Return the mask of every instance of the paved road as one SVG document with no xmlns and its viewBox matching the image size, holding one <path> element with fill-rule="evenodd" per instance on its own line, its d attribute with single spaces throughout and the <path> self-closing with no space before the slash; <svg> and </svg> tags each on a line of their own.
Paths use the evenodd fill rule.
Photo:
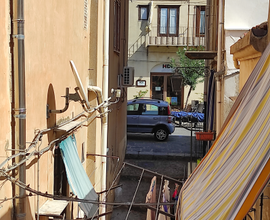
<svg viewBox="0 0 270 220">
<path fill-rule="evenodd" d="M 127 137 L 127 148 L 125 162 L 141 167 L 141 170 L 126 166 L 121 174 L 119 185 L 122 185 L 115 190 L 115 202 L 125 203 L 128 205 L 119 206 L 115 207 L 110 220 L 124 220 L 128 215 L 128 210 L 130 202 L 135 198 L 135 203 L 144 203 L 148 191 L 150 186 L 151 178 L 155 175 L 145 172 L 138 188 L 139 179 L 143 169 L 149 170 L 155 172 L 157 177 L 157 189 L 160 189 L 161 175 L 168 176 L 178 180 L 183 181 L 187 178 L 189 166 L 188 163 L 191 159 L 190 152 L 190 147 L 191 133 L 190 131 L 177 126 L 175 132 L 164 142 L 159 142 L 155 140 L 153 134 L 133 134 L 129 133 Z M 137 220 L 146 219 L 146 206 L 133 206 L 128 218 L 128 220 Z M 202 155 L 200 144 L 195 138 L 194 133 L 192 141 L 193 143 L 193 160 L 197 152 L 197 155 Z M 169 186 L 172 195 L 175 186 L 173 181 L 169 181 Z"/>
<path fill-rule="evenodd" d="M 190 157 L 191 149 L 191 131 L 181 127 L 176 127 L 175 132 L 169 136 L 166 141 L 160 142 L 155 140 L 153 134 L 128 133 L 127 138 L 127 143 L 126 158 L 142 157 L 162 157 L 160 156 L 167 157 Z M 192 156 L 200 157 L 202 154 L 202 147 L 200 142 L 196 140 L 194 132 L 192 132 Z"/>
</svg>

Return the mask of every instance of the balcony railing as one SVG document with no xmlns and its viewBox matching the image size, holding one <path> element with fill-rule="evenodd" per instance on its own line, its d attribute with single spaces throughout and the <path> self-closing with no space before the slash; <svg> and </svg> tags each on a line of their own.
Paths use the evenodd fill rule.
<svg viewBox="0 0 270 220">
<path fill-rule="evenodd" d="M 141 36 L 137 39 L 129 49 L 128 52 L 128 58 L 130 58 L 140 47 L 145 46 L 143 47 L 156 46 L 205 46 L 205 39 L 204 35 L 198 35 L 195 29 L 190 27 L 189 32 L 189 36 L 187 36 L 188 31 L 187 27 L 180 27 L 178 31 L 179 32 L 177 36 L 160 36 L 157 32 L 161 29 L 157 26 L 151 26 L 149 33 L 147 35 Z M 169 29 L 172 30 L 174 29 Z"/>
<path fill-rule="evenodd" d="M 128 50 L 128 58 L 130 58 L 141 46 L 145 44 L 147 36 L 148 35 L 144 36 L 142 34 L 142 37 L 141 35 L 131 47 L 130 45 L 130 48 Z"/>
<path fill-rule="evenodd" d="M 196 32 L 195 28 L 190 28 L 189 31 L 189 36 L 187 35 L 188 31 L 187 27 L 180 27 L 178 31 L 180 33 L 176 36 L 166 36 L 158 34 L 158 31 L 161 29 L 157 26 L 152 26 L 150 31 L 146 37 L 146 41 L 145 46 L 188 46 L 186 45 L 193 46 L 200 46 L 200 45 L 204 46 L 205 44 L 205 39 L 204 35 L 196 35 Z"/>
</svg>

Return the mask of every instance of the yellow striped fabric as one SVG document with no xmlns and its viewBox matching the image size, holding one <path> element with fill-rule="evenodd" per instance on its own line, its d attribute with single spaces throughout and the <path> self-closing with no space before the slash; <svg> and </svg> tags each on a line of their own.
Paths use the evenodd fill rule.
<svg viewBox="0 0 270 220">
<path fill-rule="evenodd" d="M 248 212 L 265 186 L 269 179 L 270 153 L 270 110 L 270 93 L 269 89 L 270 83 L 270 47 L 268 46 L 239 95 L 227 118 L 219 135 L 210 150 L 182 187 L 179 197 L 176 215 L 176 220 L 186 220 L 237 219 L 242 220 Z"/>
</svg>

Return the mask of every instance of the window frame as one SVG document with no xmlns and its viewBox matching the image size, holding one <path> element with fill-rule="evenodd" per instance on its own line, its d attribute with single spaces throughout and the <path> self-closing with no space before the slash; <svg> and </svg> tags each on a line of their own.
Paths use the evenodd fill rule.
<svg viewBox="0 0 270 220">
<path fill-rule="evenodd" d="M 142 106 L 142 110 L 141 115 L 159 115 L 159 108 L 158 106 L 153 104 L 143 103 Z"/>
<path fill-rule="evenodd" d="M 175 37 L 179 35 L 179 11 L 180 5 L 160 5 L 162 6 L 158 6 L 158 30 L 157 32 L 158 36 L 166 36 L 171 37 L 175 36 Z M 166 32 L 165 34 L 161 33 L 160 34 L 160 30 L 161 24 L 160 26 L 161 18 L 161 10 L 163 9 L 166 8 L 167 10 L 167 23 Z M 176 19 L 175 24 L 176 22 L 176 27 L 175 34 L 170 34 L 170 9 L 176 9 Z"/>
<path fill-rule="evenodd" d="M 196 28 L 195 26 L 196 30 L 196 37 L 201 37 L 205 36 L 206 29 L 205 31 L 206 26 L 205 28 L 204 26 L 204 31 L 205 29 L 204 33 L 200 33 L 201 27 L 200 29 L 201 25 L 201 11 L 204 11 L 205 13 L 205 6 L 196 6 Z"/>
<path fill-rule="evenodd" d="M 114 0 L 114 36 L 113 41 L 114 51 L 118 53 L 120 53 L 120 38 L 121 16 L 121 4 L 119 0 Z"/>
<path fill-rule="evenodd" d="M 148 20 L 149 16 L 149 5 L 138 5 L 138 19 L 139 21 L 143 21 Z M 146 8 L 147 12 L 146 18 L 141 18 L 141 14 L 142 16 L 141 11 L 142 8 Z"/>
<path fill-rule="evenodd" d="M 140 115 L 140 104 L 138 103 L 131 103 L 133 104 L 129 104 L 127 107 L 127 115 Z M 134 110 L 128 108 L 131 106 L 134 106 Z"/>
</svg>

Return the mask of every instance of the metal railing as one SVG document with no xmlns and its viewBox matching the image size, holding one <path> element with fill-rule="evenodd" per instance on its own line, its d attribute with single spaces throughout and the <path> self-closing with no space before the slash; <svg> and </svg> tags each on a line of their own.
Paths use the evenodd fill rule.
<svg viewBox="0 0 270 220">
<path fill-rule="evenodd" d="M 148 34 L 146 35 L 141 35 L 135 42 L 128 50 L 128 58 L 130 58 L 141 46 L 145 44 L 146 40 Z"/>
<path fill-rule="evenodd" d="M 186 27 L 179 27 L 177 32 L 175 28 L 162 28 L 159 26 L 152 26 L 150 31 L 146 39 L 146 46 L 176 46 L 200 46 L 200 45 L 204 46 L 205 44 L 205 38 L 203 34 L 200 35 L 198 31 L 196 31 L 196 28 L 190 27 L 189 29 Z M 169 34 L 160 34 L 160 31 L 164 30 Z M 172 34 L 174 33 L 179 33 L 177 34 Z M 171 31 L 171 33 L 167 32 Z"/>
<path fill-rule="evenodd" d="M 199 34 L 199 31 L 195 30 L 197 29 L 193 27 L 188 28 L 186 27 L 179 27 L 177 31 L 173 28 L 160 28 L 160 26 L 151 26 L 147 28 L 149 28 L 149 32 L 145 35 L 140 36 L 135 42 L 128 50 L 128 58 L 129 58 L 142 46 L 148 47 L 149 46 L 201 46 L 199 45 L 204 46 L 205 44 L 205 38 L 204 34 Z M 160 34 L 160 30 L 164 30 L 169 31 L 172 33 L 174 32 L 178 32 L 178 34 L 177 35 L 171 34 Z"/>
</svg>

